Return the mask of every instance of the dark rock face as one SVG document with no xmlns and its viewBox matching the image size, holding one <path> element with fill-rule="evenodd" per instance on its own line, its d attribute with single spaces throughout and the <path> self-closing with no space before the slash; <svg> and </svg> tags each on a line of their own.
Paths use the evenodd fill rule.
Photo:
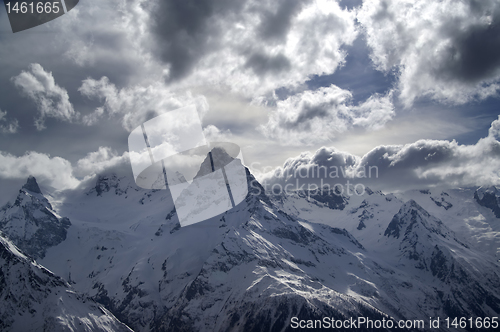
<svg viewBox="0 0 500 332">
<path fill-rule="evenodd" d="M 118 195 L 127 194 L 128 187 L 123 189 L 120 185 L 120 178 L 115 174 L 110 175 L 99 175 L 96 181 L 96 185 L 95 185 L 94 189 L 98 196 L 102 196 L 104 193 L 112 191 L 114 189 L 115 194 Z"/>
<path fill-rule="evenodd" d="M 67 231 L 71 224 L 70 220 L 64 217 L 60 217 L 56 215 L 47 199 L 42 194 L 35 178 L 30 176 L 27 182 L 20 191 L 14 204 L 9 203 L 0 209 L 0 230 L 12 241 L 27 254 L 34 258 L 44 258 L 47 249 L 60 243 L 66 239 Z"/>
<path fill-rule="evenodd" d="M 30 176 L 29 177 L 27 181 L 27 182 L 22 188 L 37 194 L 42 194 L 42 193 L 35 178 L 36 177 Z"/>
<path fill-rule="evenodd" d="M 480 205 L 491 209 L 497 218 L 500 218 L 500 190 L 493 186 L 492 187 L 486 188 L 480 187 L 474 194 L 474 198 L 478 203 Z"/>
<path fill-rule="evenodd" d="M 453 207 L 453 204 L 452 204 L 446 200 L 446 197 L 449 195 L 444 192 L 443 191 L 439 197 L 431 197 L 431 199 L 437 206 L 442 207 L 446 210 L 447 210 Z"/>
<path fill-rule="evenodd" d="M 366 228 L 366 226 L 363 221 L 364 220 L 360 220 L 360 222 L 357 227 L 357 230 L 361 230 L 365 228 Z"/>
</svg>

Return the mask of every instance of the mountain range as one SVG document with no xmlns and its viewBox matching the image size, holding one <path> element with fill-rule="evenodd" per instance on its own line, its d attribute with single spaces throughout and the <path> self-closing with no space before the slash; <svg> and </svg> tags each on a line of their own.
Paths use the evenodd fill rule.
<svg viewBox="0 0 500 332">
<path fill-rule="evenodd" d="M 375 320 L 427 320 L 431 317 L 495 317 L 500 315 L 500 190 L 496 188 L 429 189 L 390 194 L 370 190 L 347 197 L 333 190 L 311 192 L 304 190 L 279 194 L 267 193 L 247 169 L 248 192 L 245 200 L 225 213 L 196 224 L 181 228 L 169 190 L 141 190 L 128 175 L 107 173 L 48 200 L 33 177 L 28 178 L 15 200 L 0 209 L 1 250 L 0 273 L 2 330 L 17 331 L 18 324 L 30 324 L 48 331 L 56 324 L 66 325 L 66 330 L 127 330 L 128 326 L 135 331 L 291 331 L 292 318 L 312 320 L 328 317 L 346 321 L 353 317 L 365 317 Z M 361 326 L 357 330 L 372 330 Z"/>
</svg>

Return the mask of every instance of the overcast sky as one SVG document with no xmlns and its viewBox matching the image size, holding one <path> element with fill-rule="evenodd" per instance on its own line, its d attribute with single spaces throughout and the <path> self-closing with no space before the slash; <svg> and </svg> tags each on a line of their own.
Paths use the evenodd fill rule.
<svg viewBox="0 0 500 332">
<path fill-rule="evenodd" d="M 230 140 L 241 145 L 246 162 L 260 178 L 280 182 L 278 178 L 260 172 L 318 165 L 375 165 L 381 168 L 381 179 L 370 184 L 385 190 L 401 190 L 415 186 L 443 185 L 458 186 L 498 184 L 500 173 L 500 99 L 500 2 L 494 0 L 416 1 L 393 0 L 379 1 L 274 0 L 264 1 L 231 0 L 179 1 L 84 0 L 65 16 L 38 27 L 12 34 L 4 7 L 0 9 L 0 202 L 32 173 L 47 188 L 63 189 L 76 186 L 82 180 L 117 164 L 127 164 L 127 138 L 130 131 L 151 117 L 191 104 L 197 106 L 208 140 Z"/>
</svg>

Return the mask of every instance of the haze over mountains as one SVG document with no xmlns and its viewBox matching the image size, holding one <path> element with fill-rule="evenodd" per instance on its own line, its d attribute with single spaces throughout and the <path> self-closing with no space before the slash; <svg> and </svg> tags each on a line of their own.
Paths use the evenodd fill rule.
<svg viewBox="0 0 500 332">
<path fill-rule="evenodd" d="M 229 211 L 194 225 L 180 227 L 169 192 L 164 190 L 144 190 L 137 187 L 133 180 L 115 173 L 107 173 L 52 202 L 48 201 L 32 176 L 21 189 L 15 201 L 4 206 L 0 211 L 3 251 L 1 264 L 2 302 L 0 314 L 3 318 L 22 304 L 23 315 L 10 315 L 11 320 L 2 320 L 4 330 L 13 330 L 27 317 L 48 324 L 55 319 L 70 330 L 86 330 L 68 320 L 57 320 L 60 314 L 45 311 L 46 303 L 37 300 L 47 294 L 64 294 L 62 308 L 72 308 L 65 302 L 78 303 L 78 310 L 67 309 L 74 321 L 82 321 L 102 305 L 118 319 L 136 331 L 269 331 L 291 330 L 291 318 L 307 319 L 365 317 L 376 319 L 425 319 L 432 317 L 491 317 L 500 315 L 500 220 L 496 214 L 500 206 L 499 190 L 495 187 L 445 190 L 416 190 L 396 195 L 368 190 L 362 195 L 341 196 L 334 191 L 267 194 L 247 169 L 249 193 L 245 200 Z M 18 282 L 34 273 L 43 274 L 43 287 L 32 281 L 29 296 Z M 114 330 L 124 327 L 103 309 L 93 323 L 104 322 Z M 38 264 L 16 250 L 13 244 L 36 260 Z M 11 278 L 12 272 L 24 277 Z"/>
</svg>

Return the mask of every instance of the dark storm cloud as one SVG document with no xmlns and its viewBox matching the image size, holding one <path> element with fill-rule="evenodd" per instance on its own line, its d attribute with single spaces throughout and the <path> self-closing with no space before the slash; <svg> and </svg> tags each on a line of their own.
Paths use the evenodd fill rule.
<svg viewBox="0 0 500 332">
<path fill-rule="evenodd" d="M 225 20 L 227 14 L 236 12 L 242 8 L 244 2 L 227 0 L 208 0 L 204 1 L 190 0 L 164 0 L 156 2 L 155 6 L 151 7 L 151 18 L 153 19 L 152 30 L 158 45 L 158 50 L 163 61 L 171 65 L 170 70 L 170 80 L 178 79 L 188 75 L 197 61 L 213 48 L 218 47 L 220 32 L 218 25 L 218 20 Z"/>
<path fill-rule="evenodd" d="M 271 91 L 289 85 L 301 84 L 311 74 L 333 73 L 346 55 L 341 50 L 341 46 L 352 43 L 357 33 L 354 24 L 354 13 L 342 10 L 337 3 L 317 2 L 310 0 L 255 1 L 245 0 L 240 1 L 218 0 L 196 1 L 167 0 L 169 1 L 156 1 L 148 7 L 151 19 L 148 23 L 151 39 L 146 43 L 155 49 L 154 55 L 168 68 L 167 80 L 168 84 L 185 83 L 192 79 L 195 84 L 204 84 L 196 79 L 196 75 L 216 77 L 226 84 L 240 86 L 263 79 L 262 84 L 257 84 L 261 90 L 269 86 Z M 252 91 L 260 95 L 262 91 L 256 91 L 255 86 Z"/>
<path fill-rule="evenodd" d="M 243 17 L 243 9 L 248 1 L 213 0 L 203 1 L 190 0 L 186 1 L 174 0 L 158 1 L 155 6 L 151 6 L 151 15 L 153 19 L 152 30 L 158 45 L 158 50 L 161 60 L 170 65 L 170 80 L 180 79 L 188 75 L 199 60 L 212 51 L 222 48 L 220 37 L 225 31 L 221 30 L 221 23 L 228 20 L 241 21 Z M 307 1 L 295 0 L 280 1 L 275 10 L 268 9 L 264 6 L 251 5 L 250 11 L 260 17 L 260 24 L 257 28 L 258 34 L 263 40 L 270 40 L 282 42 L 290 30 L 292 19 Z M 292 68 L 290 62 L 282 53 L 272 56 L 261 53 L 251 53 L 246 62 L 246 67 L 252 68 L 257 75 L 264 75 L 268 73 L 275 73 Z"/>
<path fill-rule="evenodd" d="M 260 37 L 266 40 L 282 40 L 287 34 L 290 28 L 292 19 L 299 11 L 302 6 L 305 2 L 298 0 L 282 0 L 275 11 L 267 11 L 263 13 L 260 25 L 258 29 Z"/>
<path fill-rule="evenodd" d="M 257 75 L 262 76 L 268 74 L 276 74 L 282 71 L 289 70 L 291 69 L 291 64 L 287 57 L 282 54 L 280 54 L 273 56 L 269 56 L 262 53 L 255 53 L 249 57 L 246 63 L 245 67 L 253 69 L 253 70 Z"/>
<path fill-rule="evenodd" d="M 255 0 L 230 1 L 226 0 L 210 0 L 201 2 L 165 0 L 164 1 L 144 2 L 142 6 L 146 8 L 149 18 L 143 20 L 144 44 L 154 50 L 151 54 L 153 59 L 161 64 L 165 82 L 171 86 L 199 86 L 216 82 L 230 87 L 233 92 L 241 93 L 251 99 L 268 98 L 276 89 L 299 86 L 310 76 L 333 73 L 343 61 L 346 54 L 341 47 L 351 44 L 357 35 L 354 12 L 341 9 L 336 2 L 328 2 L 321 0 L 285 0 L 281 1 Z"/>
<path fill-rule="evenodd" d="M 500 16 L 498 14 L 490 25 L 477 25 L 473 26 L 467 31 L 454 37 L 452 45 L 448 50 L 448 61 L 444 62 L 442 67 L 436 74 L 436 76 L 444 75 L 452 79 L 462 80 L 473 83 L 479 82 L 482 80 L 493 78 L 499 74 L 500 66 Z"/>
<path fill-rule="evenodd" d="M 34 151 L 52 156 L 60 156 L 73 163 L 92 151 L 96 151 L 102 146 L 109 147 L 121 153 L 127 149 L 127 131 L 121 126 L 123 113 L 113 116 L 104 113 L 92 126 L 85 126 L 82 120 L 89 119 L 102 104 L 101 100 L 88 98 L 79 91 L 83 81 L 89 78 L 108 77 L 118 92 L 125 86 L 132 86 L 130 96 L 143 85 L 143 92 L 139 91 L 135 95 L 143 95 L 153 101 L 159 98 L 148 93 L 148 83 L 161 77 L 161 69 L 153 66 L 143 54 L 150 51 L 144 48 L 136 33 L 144 16 L 142 11 L 137 15 L 137 2 L 117 0 L 103 1 L 83 1 L 69 13 L 58 19 L 30 30 L 13 34 L 9 31 L 0 34 L 0 91 L 0 112 L 8 113 L 0 121 L 0 131 L 12 132 L 17 128 L 17 133 L 0 135 L 0 151 L 21 157 L 26 151 Z M 140 113 L 140 105 L 135 104 L 134 113 Z M 34 123 L 37 118 L 38 128 L 48 127 L 42 131 L 38 131 Z M 38 64 L 42 67 L 34 72 L 32 64 Z M 1 10 L 0 17 L 8 19 Z M 120 97 L 126 100 L 125 91 Z M 155 89 L 165 91 L 165 87 Z"/>
</svg>

